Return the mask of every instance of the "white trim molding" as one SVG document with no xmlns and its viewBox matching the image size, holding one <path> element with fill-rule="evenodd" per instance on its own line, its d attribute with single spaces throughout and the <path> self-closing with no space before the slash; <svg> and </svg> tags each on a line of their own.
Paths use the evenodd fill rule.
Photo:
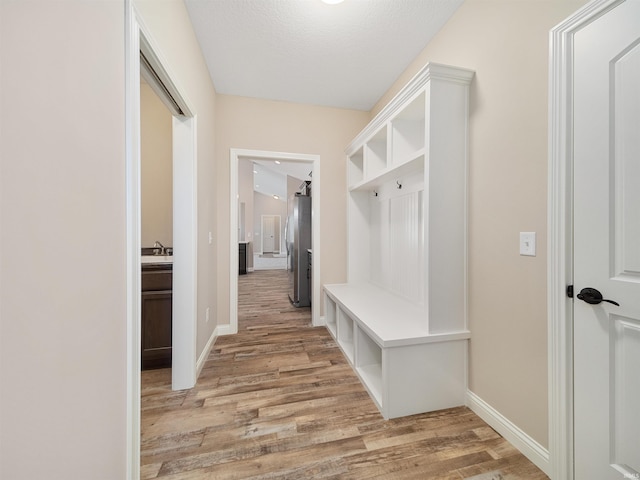
<svg viewBox="0 0 640 480">
<path fill-rule="evenodd" d="M 594 0 L 551 30 L 550 37 L 548 191 L 548 263 L 547 267 L 548 325 L 549 428 L 550 478 L 556 480 L 574 479 L 573 462 L 573 304 L 566 294 L 566 287 L 573 284 L 573 233 L 572 229 L 573 213 L 573 115 L 573 44 L 575 34 L 624 0 Z"/>
<path fill-rule="evenodd" d="M 207 342 L 196 363 L 196 378 L 198 378 L 214 345 L 217 339 L 220 334 L 219 327 L 216 327 L 212 333 L 212 334 Z"/>
<path fill-rule="evenodd" d="M 229 313 L 230 321 L 229 325 L 223 325 L 225 334 L 235 334 L 238 330 L 238 288 L 237 284 L 238 274 L 238 225 L 239 163 L 240 159 L 268 159 L 273 160 L 307 162 L 312 163 L 313 179 L 312 230 L 313 270 L 312 315 L 312 326 L 320 326 L 320 300 L 321 296 L 320 273 L 321 259 L 320 224 L 321 186 L 320 155 L 312 154 L 302 154 L 230 148 L 230 208 L 229 283 Z"/>
<path fill-rule="evenodd" d="M 549 453 L 545 448 L 505 417 L 474 393 L 467 389 L 467 406 L 529 459 L 533 463 L 544 472 L 548 475 L 550 470 Z"/>
<path fill-rule="evenodd" d="M 126 150 L 125 154 L 126 182 L 126 265 L 127 285 L 126 289 L 127 301 L 126 323 L 127 327 L 127 347 L 126 424 L 126 480 L 137 480 L 140 476 L 140 373 L 141 368 L 140 345 L 140 308 L 141 272 L 139 267 L 140 245 L 139 155 L 140 147 L 140 114 L 138 106 L 140 102 L 140 70 L 139 66 L 140 30 L 134 9 L 132 0 L 125 0 L 125 43 L 127 47 L 125 51 L 125 115 L 126 129 L 125 134 Z"/>
<path fill-rule="evenodd" d="M 173 243 L 174 250 L 173 265 L 172 340 L 172 390 L 180 390 L 193 387 L 197 379 L 196 353 L 197 349 L 197 295 L 198 291 L 197 270 L 198 266 L 197 211 L 197 117 L 179 117 L 173 116 Z"/>
</svg>

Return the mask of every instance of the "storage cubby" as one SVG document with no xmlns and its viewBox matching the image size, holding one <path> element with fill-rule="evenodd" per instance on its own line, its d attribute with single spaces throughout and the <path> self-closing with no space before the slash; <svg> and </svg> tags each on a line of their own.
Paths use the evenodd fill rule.
<svg viewBox="0 0 640 480">
<path fill-rule="evenodd" d="M 352 318 L 341 309 L 338 309 L 337 330 L 337 339 L 338 343 L 350 362 L 353 362 L 355 350 L 354 343 L 354 322 Z"/>
<path fill-rule="evenodd" d="M 348 281 L 344 284 L 324 285 L 324 291 L 335 305 L 338 343 L 384 416 L 388 418 L 463 405 L 466 391 L 466 357 L 470 335 L 466 314 L 466 282 L 468 95 L 473 72 L 465 69 L 428 63 L 423 70 L 374 118 L 346 149 L 349 167 L 348 218 Z M 332 305 L 327 303 L 327 327 L 333 332 Z"/>
<path fill-rule="evenodd" d="M 369 178 L 377 176 L 387 168 L 387 149 L 388 145 L 387 140 L 387 131 L 386 127 L 382 129 L 367 142 L 364 147 L 364 159 L 366 167 L 366 174 Z"/>
<path fill-rule="evenodd" d="M 391 122 L 392 165 L 400 165 L 411 160 L 420 154 L 425 149 L 425 114 L 426 110 L 425 101 L 425 95 L 423 92 L 398 112 Z"/>
<path fill-rule="evenodd" d="M 364 147 L 360 147 L 356 152 L 349 156 L 348 161 L 348 177 L 349 185 L 355 185 L 363 181 L 364 177 Z"/>
<path fill-rule="evenodd" d="M 337 329 L 336 310 L 336 303 L 329 297 L 325 294 L 325 317 L 326 325 L 330 332 L 335 339 L 336 336 Z"/>
<path fill-rule="evenodd" d="M 380 408 L 382 404 L 382 348 L 378 345 L 366 334 L 360 329 L 358 329 L 356 339 L 356 371 Z"/>
</svg>

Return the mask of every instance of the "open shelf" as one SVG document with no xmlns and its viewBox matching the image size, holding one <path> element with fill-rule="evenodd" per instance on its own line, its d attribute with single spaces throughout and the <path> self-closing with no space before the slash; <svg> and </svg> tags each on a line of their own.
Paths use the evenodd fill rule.
<svg viewBox="0 0 640 480">
<path fill-rule="evenodd" d="M 415 157 L 419 151 L 424 150 L 425 146 L 425 93 L 419 95 L 393 118 L 391 122 L 391 140 L 392 150 L 391 161 L 392 165 L 399 165 L 405 163 L 411 158 Z"/>
<path fill-rule="evenodd" d="M 373 341 L 374 340 L 361 330 L 357 329 L 356 340 L 356 370 L 374 398 L 380 406 L 382 403 L 382 348 Z"/>
<path fill-rule="evenodd" d="M 422 150 L 415 152 L 415 157 L 410 158 L 408 157 L 404 163 L 389 167 L 381 171 L 374 177 L 363 180 L 356 184 L 352 184 L 349 191 L 359 191 L 370 190 L 381 186 L 391 181 L 400 179 L 404 176 L 423 175 L 425 163 L 424 152 L 424 148 Z"/>
<path fill-rule="evenodd" d="M 372 178 L 376 176 L 387 168 L 387 129 L 386 127 L 382 129 L 365 144 L 364 157 L 366 168 L 366 178 Z"/>
<path fill-rule="evenodd" d="M 353 185 L 361 182 L 364 178 L 364 147 L 361 147 L 352 155 L 348 157 L 348 177 L 349 185 Z"/>
<path fill-rule="evenodd" d="M 336 314 L 336 303 L 329 297 L 325 295 L 325 320 L 326 326 L 334 338 L 336 338 L 337 327 Z"/>
<path fill-rule="evenodd" d="M 381 370 L 377 365 L 365 365 L 367 366 L 357 367 L 356 371 L 363 383 L 378 406 L 381 410 L 383 404 L 382 395 L 383 384 Z"/>
<path fill-rule="evenodd" d="M 355 352 L 354 343 L 354 321 L 342 309 L 338 308 L 337 329 L 337 341 L 350 362 L 354 363 L 354 356 Z"/>
</svg>

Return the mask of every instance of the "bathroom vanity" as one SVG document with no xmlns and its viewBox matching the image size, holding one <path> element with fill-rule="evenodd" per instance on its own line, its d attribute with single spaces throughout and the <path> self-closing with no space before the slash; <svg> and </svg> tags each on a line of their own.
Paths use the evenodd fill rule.
<svg viewBox="0 0 640 480">
<path fill-rule="evenodd" d="M 172 256 L 164 255 L 155 255 L 151 256 L 143 256 L 141 266 L 141 362 L 143 370 L 150 369 L 171 367 L 172 351 Z"/>
</svg>

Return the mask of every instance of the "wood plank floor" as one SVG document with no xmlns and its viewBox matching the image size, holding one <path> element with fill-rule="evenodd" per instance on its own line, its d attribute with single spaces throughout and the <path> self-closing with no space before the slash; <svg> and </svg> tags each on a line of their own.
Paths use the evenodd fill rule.
<svg viewBox="0 0 640 480">
<path fill-rule="evenodd" d="M 326 329 L 310 327 L 310 308 L 292 308 L 286 295 L 286 271 L 260 271 L 239 277 L 239 334 L 218 338 L 195 387 L 190 390 L 170 391 L 170 369 L 142 371 L 142 401 L 141 466 L 143 479 L 183 480 L 208 479 L 415 479 L 534 480 L 547 478 L 543 473 L 466 407 L 462 407 L 386 421 L 382 417 Z"/>
</svg>

